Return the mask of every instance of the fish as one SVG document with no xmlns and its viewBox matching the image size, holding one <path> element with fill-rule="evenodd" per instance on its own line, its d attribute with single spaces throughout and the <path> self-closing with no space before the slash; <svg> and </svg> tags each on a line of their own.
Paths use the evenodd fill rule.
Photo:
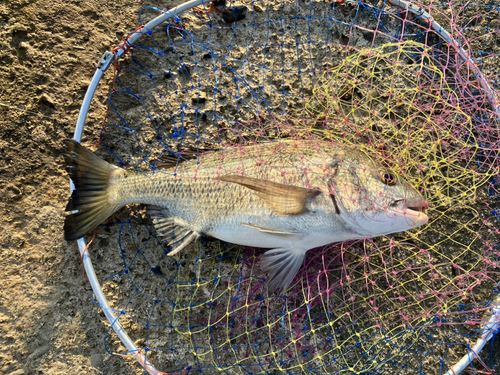
<svg viewBox="0 0 500 375">
<path fill-rule="evenodd" d="M 175 255 L 202 236 L 208 236 L 239 245 L 270 249 L 262 255 L 261 268 L 267 275 L 268 292 L 284 291 L 289 287 L 300 269 L 307 251 L 330 244 L 391 234 L 413 229 L 429 223 L 426 211 L 428 204 L 422 195 L 399 175 L 374 160 L 361 147 L 354 147 L 323 140 L 285 140 L 224 148 L 199 154 L 195 160 L 165 164 L 164 168 L 146 172 L 131 171 L 108 163 L 74 140 L 66 140 L 65 163 L 74 187 L 66 208 L 70 213 L 65 217 L 64 236 L 67 241 L 77 240 L 88 234 L 116 211 L 129 204 L 146 204 L 157 235 L 170 249 L 169 256 Z"/>
</svg>

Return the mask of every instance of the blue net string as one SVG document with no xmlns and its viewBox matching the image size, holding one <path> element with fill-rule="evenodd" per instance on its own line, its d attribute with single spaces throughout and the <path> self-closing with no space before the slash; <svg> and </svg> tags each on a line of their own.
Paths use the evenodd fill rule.
<svg viewBox="0 0 500 375">
<path fill-rule="evenodd" d="M 396 161 L 402 171 L 413 165 L 431 165 L 421 189 L 435 202 L 433 227 L 413 234 L 336 244 L 308 253 L 303 267 L 287 292 L 268 296 L 265 285 L 267 275 L 259 269 L 263 250 L 228 244 L 206 237 L 171 258 L 167 256 L 170 249 L 159 238 L 144 206 L 132 205 L 114 215 L 98 230 L 93 261 L 104 291 L 120 323 L 149 360 L 162 372 L 188 371 L 205 374 L 364 374 L 399 373 L 440 374 L 449 370 L 483 334 L 481 325 L 498 293 L 498 180 L 494 177 L 497 166 L 498 124 L 489 102 L 468 66 L 425 20 L 398 9 L 388 2 L 254 2 L 217 4 L 218 10 L 247 6 L 246 18 L 225 24 L 223 13 L 192 10 L 170 23 L 151 30 L 139 29 L 144 38 L 132 46 L 116 71 L 116 83 L 108 98 L 110 106 L 107 122 L 98 138 L 103 143 L 96 153 L 114 164 L 139 172 L 176 174 L 176 169 L 164 170 L 158 165 L 164 155 L 177 158 L 177 163 L 198 163 L 202 154 L 208 150 L 293 138 L 365 143 L 377 159 L 394 161 L 392 152 L 405 142 L 394 133 L 423 131 L 422 138 L 406 137 L 424 146 L 411 149 L 409 158 Z M 499 4 L 457 2 L 426 4 L 434 19 L 467 48 L 494 89 L 498 91 Z M 104 342 L 108 353 L 130 354 L 117 342 L 111 326 Z M 492 349 L 490 357 L 474 363 L 472 369 L 489 372 L 500 364 Z M 452 200 L 464 193 L 472 201 L 453 205 L 437 193 L 436 185 Z M 149 6 L 141 11 L 139 21 L 143 25 L 161 10 Z M 431 156 L 450 162 L 432 169 Z M 425 161 L 422 149 L 439 149 Z M 185 158 L 180 150 L 194 149 L 194 158 Z M 409 90 L 420 90 L 418 95 L 408 96 Z M 465 177 L 461 170 L 475 171 Z M 430 118 L 428 127 L 419 126 Z M 210 2 L 200 8 L 210 10 Z"/>
</svg>

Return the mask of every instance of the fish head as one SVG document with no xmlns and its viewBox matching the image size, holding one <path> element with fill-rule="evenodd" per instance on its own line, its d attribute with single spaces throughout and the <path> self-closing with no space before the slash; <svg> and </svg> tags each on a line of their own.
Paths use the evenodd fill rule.
<svg viewBox="0 0 500 375">
<path fill-rule="evenodd" d="M 373 162 L 368 156 L 357 154 L 355 158 L 336 159 L 333 163 L 333 173 L 330 180 L 329 189 L 336 197 L 340 212 L 347 224 L 362 237 L 371 237 L 406 231 L 428 223 L 428 217 L 426 213 L 428 203 L 420 193 L 406 182 L 402 176 L 379 164 Z"/>
</svg>

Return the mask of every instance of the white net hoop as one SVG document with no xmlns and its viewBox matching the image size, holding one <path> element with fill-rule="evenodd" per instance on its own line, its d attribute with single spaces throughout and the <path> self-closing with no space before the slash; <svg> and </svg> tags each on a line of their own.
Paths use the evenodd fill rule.
<svg viewBox="0 0 500 375">
<path fill-rule="evenodd" d="M 85 96 L 80 111 L 74 135 L 76 141 L 81 141 L 86 118 L 94 95 L 104 73 L 115 59 L 120 59 L 125 52 L 148 33 L 143 30 L 153 30 L 162 24 L 180 23 L 184 13 L 195 7 L 204 5 L 209 7 L 200 0 L 193 0 L 180 5 L 173 9 L 162 11 L 160 15 L 146 24 L 138 31 L 131 33 L 127 39 L 112 52 L 106 52 L 99 63 Z M 454 46 L 459 56 L 476 76 L 477 81 L 490 102 L 492 111 L 500 117 L 500 108 L 494 92 L 475 60 L 464 48 L 460 42 L 452 37 L 448 31 L 424 9 L 402 0 L 391 1 L 393 5 L 425 21 L 429 27 L 450 45 Z M 103 310 L 112 327 L 129 352 L 134 354 L 137 360 L 149 374 L 156 374 L 160 373 L 135 344 L 130 338 L 119 322 L 119 317 L 110 306 L 102 290 L 89 255 L 85 250 L 88 245 L 83 238 L 78 241 L 78 245 L 90 283 L 99 305 Z M 480 338 L 471 347 L 467 354 L 448 371 L 446 375 L 456 375 L 465 369 L 478 355 L 487 342 L 491 339 L 500 326 L 500 301 L 498 297 L 491 307 L 491 313 L 482 325 Z M 357 5 L 359 3 L 349 0 L 343 2 Z M 71 184 L 71 191 L 75 188 Z"/>
</svg>

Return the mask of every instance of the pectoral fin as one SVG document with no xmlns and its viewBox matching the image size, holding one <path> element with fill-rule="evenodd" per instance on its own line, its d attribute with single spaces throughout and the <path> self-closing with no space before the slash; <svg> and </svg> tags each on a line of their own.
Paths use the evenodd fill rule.
<svg viewBox="0 0 500 375">
<path fill-rule="evenodd" d="M 279 248 L 277 249 L 270 250 L 264 253 L 261 267 L 263 271 L 269 272 L 268 287 L 269 293 L 279 290 L 284 291 L 291 284 L 302 264 L 307 250 L 297 249 L 287 249 Z"/>
<path fill-rule="evenodd" d="M 256 229 L 261 232 L 280 236 L 294 236 L 298 234 L 299 233 L 293 232 L 282 231 L 259 227 L 259 226 L 246 223 L 242 223 L 242 225 L 247 227 Z"/>
<path fill-rule="evenodd" d="M 314 198 L 321 193 L 319 190 L 308 189 L 300 187 L 282 184 L 271 181 L 262 180 L 250 177 L 235 175 L 227 175 L 218 178 L 219 181 L 236 183 L 257 192 L 258 197 L 262 199 L 269 208 L 278 215 L 296 215 L 309 212 L 306 206 Z"/>
<path fill-rule="evenodd" d="M 172 246 L 171 250 L 168 254 L 168 256 L 173 256 L 182 250 L 192 242 L 196 241 L 200 237 L 200 233 L 187 228 L 182 220 L 174 216 L 170 216 L 169 210 L 159 207 L 153 206 L 149 206 L 148 211 L 157 232 L 157 235 L 162 237 L 167 246 Z"/>
</svg>

